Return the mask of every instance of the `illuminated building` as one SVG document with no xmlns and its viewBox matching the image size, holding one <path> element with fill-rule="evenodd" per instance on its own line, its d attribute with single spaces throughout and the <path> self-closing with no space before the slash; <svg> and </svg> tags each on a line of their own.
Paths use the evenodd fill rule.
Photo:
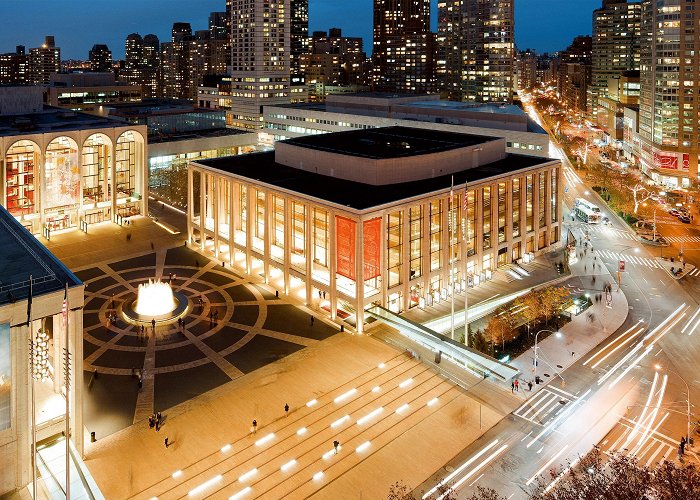
<svg viewBox="0 0 700 500">
<path fill-rule="evenodd" d="M 112 72 L 112 54 L 107 45 L 101 44 L 95 44 L 89 52 L 90 70 L 94 72 Z"/>
<path fill-rule="evenodd" d="M 54 36 L 46 36 L 44 44 L 40 47 L 30 49 L 29 62 L 29 82 L 35 84 L 44 84 L 48 83 L 52 73 L 58 73 L 61 68 L 61 52 L 60 48 L 56 47 Z"/>
<path fill-rule="evenodd" d="M 146 127 L 127 124 L 108 119 L 56 108 L 43 108 L 41 87 L 0 87 L 0 103 L 4 100 L 22 104 L 22 109 L 15 108 L 0 115 L 0 163 L 3 167 L 0 203 L 32 233 L 50 237 L 51 232 L 72 228 L 86 229 L 89 224 L 147 213 Z"/>
<path fill-rule="evenodd" d="M 15 52 L 11 53 L 0 54 L 0 85 L 7 84 L 23 84 L 27 83 L 28 76 L 28 56 L 26 55 L 24 46 L 17 46 Z"/>
<path fill-rule="evenodd" d="M 397 313 L 445 299 L 449 287 L 451 254 L 454 259 L 456 291 L 489 280 L 498 268 L 555 248 L 561 242 L 562 189 L 560 161 L 541 157 L 507 154 L 505 139 L 403 127 L 388 127 L 301 137 L 277 143 L 275 151 L 191 162 L 188 169 L 188 242 L 199 246 L 202 251 L 250 274 L 259 274 L 272 286 L 309 303 L 319 304 L 332 318 L 356 322 L 359 333 L 363 331 L 365 306 L 379 304 Z M 454 183 L 454 198 L 449 197 L 452 179 Z M 465 182 L 470 187 L 465 205 Z"/>
</svg>

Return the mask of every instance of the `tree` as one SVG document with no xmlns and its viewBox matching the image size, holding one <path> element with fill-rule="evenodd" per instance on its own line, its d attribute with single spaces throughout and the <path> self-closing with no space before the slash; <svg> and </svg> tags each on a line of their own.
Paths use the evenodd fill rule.
<svg viewBox="0 0 700 500">
<path fill-rule="evenodd" d="M 550 318 L 557 312 L 568 298 L 569 296 L 569 291 L 564 287 L 551 286 L 538 291 L 540 292 L 538 294 L 541 305 L 543 314 L 547 323 L 549 323 Z"/>
<path fill-rule="evenodd" d="M 633 213 L 637 214 L 640 205 L 652 197 L 654 193 L 648 190 L 645 186 L 638 182 L 631 187 L 629 185 L 625 186 L 628 190 L 632 192 L 634 207 Z"/>
<path fill-rule="evenodd" d="M 541 305 L 541 303 L 537 295 L 537 292 L 533 290 L 529 293 L 516 299 L 515 303 L 515 307 L 523 321 L 528 324 L 528 327 L 537 323 L 541 316 L 543 316 Z"/>
<path fill-rule="evenodd" d="M 511 333 L 514 325 L 512 317 L 508 309 L 498 308 L 489 320 L 485 329 L 485 334 L 488 340 L 493 344 L 495 344 L 500 341 L 503 350 L 505 343 L 505 337 Z"/>
<path fill-rule="evenodd" d="M 389 491 L 387 498 L 387 500 L 413 500 L 412 496 L 407 485 L 401 481 L 397 481 L 397 482 L 391 485 Z"/>
</svg>

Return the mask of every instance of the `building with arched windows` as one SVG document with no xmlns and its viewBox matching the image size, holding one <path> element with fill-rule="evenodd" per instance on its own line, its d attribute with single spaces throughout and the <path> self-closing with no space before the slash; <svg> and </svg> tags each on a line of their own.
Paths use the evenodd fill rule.
<svg viewBox="0 0 700 500">
<path fill-rule="evenodd" d="M 276 151 L 190 162 L 188 170 L 188 240 L 204 253 L 251 274 L 258 274 L 275 288 L 328 311 L 331 319 L 349 320 L 362 333 L 366 308 L 376 304 L 397 313 L 445 300 L 452 284 L 456 293 L 490 279 L 496 270 L 556 248 L 562 241 L 561 231 L 563 187 L 560 160 L 507 153 L 504 138 L 404 127 L 386 127 L 299 137 L 276 143 Z"/>
<path fill-rule="evenodd" d="M 0 102 L 9 100 L 24 102 L 25 113 L 21 108 L 3 112 L 0 104 L 0 203 L 32 233 L 48 235 L 53 231 L 75 228 L 86 228 L 89 224 L 147 213 L 147 134 L 146 127 L 56 108 L 44 108 L 41 104 L 41 89 L 32 88 L 0 87 Z"/>
</svg>

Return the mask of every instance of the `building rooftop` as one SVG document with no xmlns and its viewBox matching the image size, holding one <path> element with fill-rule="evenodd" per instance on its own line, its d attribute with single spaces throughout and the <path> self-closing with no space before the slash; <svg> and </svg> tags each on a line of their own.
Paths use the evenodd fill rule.
<svg viewBox="0 0 700 500">
<path fill-rule="evenodd" d="M 380 185 L 371 185 L 323 175 L 290 167 L 276 162 L 274 151 L 196 161 L 195 163 L 284 189 L 358 210 L 364 210 L 450 188 L 452 176 L 448 175 L 398 184 Z M 504 159 L 484 165 L 467 169 L 454 174 L 454 184 L 459 187 L 467 182 L 474 182 L 526 168 L 548 163 L 554 160 L 539 157 L 509 154 Z"/>
<path fill-rule="evenodd" d="M 83 283 L 70 271 L 13 217 L 5 208 L 0 206 L 0 253 L 3 257 L 0 261 L 0 305 L 27 298 L 29 290 L 29 277 L 32 276 L 32 286 L 33 296 L 38 296 L 62 290 L 67 282 L 69 287 L 79 286 Z"/>
<path fill-rule="evenodd" d="M 354 130 L 345 132 L 303 136 L 284 141 L 289 144 L 306 148 L 349 156 L 377 159 L 400 158 L 440 152 L 477 145 L 486 142 L 496 140 L 492 137 L 446 132 L 435 133 L 431 130 L 396 126 L 382 128 Z"/>
<path fill-rule="evenodd" d="M 417 101 L 403 104 L 397 104 L 396 107 L 416 107 L 430 109 L 438 109 L 458 111 L 464 111 L 510 115 L 523 115 L 525 114 L 521 108 L 512 104 L 479 104 L 463 102 L 443 100 L 430 100 L 426 101 Z"/>
<path fill-rule="evenodd" d="M 122 121 L 73 111 L 45 106 L 43 112 L 36 113 L 0 115 L 0 136 L 7 136 L 77 130 L 116 127 L 122 127 L 128 125 Z"/>
</svg>

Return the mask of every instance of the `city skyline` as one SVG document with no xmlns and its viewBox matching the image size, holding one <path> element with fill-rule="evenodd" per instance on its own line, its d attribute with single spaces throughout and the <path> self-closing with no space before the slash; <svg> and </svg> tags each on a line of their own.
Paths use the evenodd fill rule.
<svg viewBox="0 0 700 500">
<path fill-rule="evenodd" d="M 90 5 L 90 10 L 85 9 L 87 3 L 82 0 L 73 0 L 68 6 L 55 4 L 47 16 L 46 2 L 42 0 L 28 0 L 22 3 L 22 9 L 16 8 L 17 2 L 8 1 L 0 4 L 0 14 L 10 28 L 0 33 L 0 52 L 13 52 L 15 45 L 39 46 L 46 35 L 54 35 L 65 59 L 86 59 L 92 45 L 98 43 L 107 44 L 117 60 L 124 58 L 124 39 L 133 31 L 141 34 L 154 33 L 163 41 L 169 40 L 173 22 L 190 22 L 194 29 L 205 29 L 210 11 L 224 11 L 225 0 L 199 0 L 196 11 L 187 0 L 169 0 L 165 9 L 165 0 L 154 0 L 147 2 L 124 0 L 118 9 L 115 1 Z M 601 0 L 580 0 L 573 5 L 552 0 L 517 0 L 515 4 L 515 37 L 518 50 L 530 48 L 540 52 L 551 52 L 564 49 L 576 35 L 590 34 L 592 29 L 591 12 L 602 4 Z M 359 0 L 343 3 L 309 0 L 309 32 L 337 27 L 341 28 L 345 36 L 361 36 L 368 50 L 372 45 L 372 0 Z M 431 1 L 431 31 L 437 30 L 436 1 Z M 90 21 L 99 15 L 104 28 L 99 30 Z M 29 26 L 23 21 L 30 17 L 35 21 Z M 539 15 L 543 10 L 553 14 L 546 16 Z M 558 23 L 552 23 L 552 15 L 559 18 Z"/>
</svg>

